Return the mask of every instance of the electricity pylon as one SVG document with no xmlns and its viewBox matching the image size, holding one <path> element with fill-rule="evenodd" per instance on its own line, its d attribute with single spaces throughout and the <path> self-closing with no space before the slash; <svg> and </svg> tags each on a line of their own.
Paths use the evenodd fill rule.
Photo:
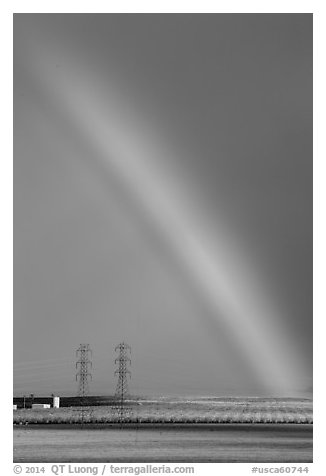
<svg viewBox="0 0 326 476">
<path fill-rule="evenodd" d="M 88 344 L 80 344 L 80 345 L 76 352 L 77 361 L 76 364 L 76 369 L 79 369 L 76 375 L 76 379 L 78 382 L 78 394 L 80 401 L 80 406 L 82 407 L 80 410 L 81 422 L 84 423 L 85 413 L 86 410 L 85 405 L 87 401 L 87 397 L 89 393 L 89 379 L 92 379 L 92 375 L 89 371 L 89 367 L 92 367 L 92 363 L 88 355 L 92 355 L 92 352 Z"/>
<path fill-rule="evenodd" d="M 89 393 L 89 378 L 92 379 L 92 375 L 89 371 L 89 366 L 92 367 L 92 363 L 89 358 L 89 354 L 93 354 L 88 344 L 80 344 L 80 345 L 76 352 L 76 355 L 78 359 L 76 363 L 76 370 L 79 366 L 79 370 L 76 375 L 76 380 L 79 380 L 78 389 L 78 395 L 83 401 Z"/>
<path fill-rule="evenodd" d="M 115 375 L 118 375 L 118 380 L 115 395 L 115 409 L 121 428 L 126 419 L 131 417 L 131 408 L 126 405 L 126 399 L 129 395 L 128 382 L 128 375 L 131 379 L 131 373 L 128 367 L 131 363 L 131 360 L 129 356 L 131 352 L 131 346 L 123 342 L 116 346 L 115 351 L 120 353 L 115 360 L 115 364 L 118 365 L 118 369 L 115 371 Z"/>
</svg>

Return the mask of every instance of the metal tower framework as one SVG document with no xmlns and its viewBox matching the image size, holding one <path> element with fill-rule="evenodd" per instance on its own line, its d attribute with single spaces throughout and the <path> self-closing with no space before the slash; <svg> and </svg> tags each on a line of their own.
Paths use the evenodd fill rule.
<svg viewBox="0 0 326 476">
<path fill-rule="evenodd" d="M 76 352 L 77 361 L 76 364 L 76 368 L 78 371 L 76 374 L 76 379 L 78 382 L 78 395 L 80 398 L 81 405 L 82 407 L 85 403 L 86 398 L 89 393 L 89 379 L 92 379 L 92 375 L 89 370 L 89 367 L 92 367 L 92 363 L 89 357 L 92 353 L 91 348 L 90 350 L 89 344 L 80 344 L 80 345 Z"/>
<path fill-rule="evenodd" d="M 128 382 L 128 375 L 131 379 L 131 373 L 128 367 L 131 363 L 131 359 L 129 356 L 131 353 L 131 346 L 123 342 L 116 346 L 115 351 L 120 353 L 115 360 L 115 364 L 118 365 L 118 369 L 115 371 L 115 375 L 118 375 L 118 380 L 115 395 L 115 410 L 119 421 L 121 426 L 126 420 L 126 419 L 131 417 L 131 408 L 126 405 L 126 399 L 129 395 Z"/>
</svg>

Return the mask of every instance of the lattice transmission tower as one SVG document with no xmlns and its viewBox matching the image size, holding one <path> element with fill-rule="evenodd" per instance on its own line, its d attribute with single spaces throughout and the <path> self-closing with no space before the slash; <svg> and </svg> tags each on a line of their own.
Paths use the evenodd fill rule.
<svg viewBox="0 0 326 476">
<path fill-rule="evenodd" d="M 126 404 L 126 400 L 129 396 L 128 381 L 128 377 L 131 378 L 131 373 L 128 368 L 131 364 L 131 360 L 130 356 L 131 352 L 131 346 L 123 342 L 116 346 L 115 351 L 120 353 L 115 360 L 115 364 L 118 365 L 118 369 L 115 371 L 115 375 L 118 375 L 118 380 L 115 395 L 115 412 L 118 418 L 120 425 L 122 425 L 126 420 L 130 420 L 132 412 L 131 407 Z"/>
<path fill-rule="evenodd" d="M 78 382 L 78 395 L 80 399 L 81 406 L 85 405 L 86 399 L 89 393 L 89 380 L 92 379 L 92 375 L 88 369 L 92 367 L 92 363 L 90 359 L 90 354 L 92 357 L 92 352 L 88 344 L 80 344 L 80 345 L 76 352 L 77 361 L 76 364 L 76 368 L 78 371 L 76 374 L 76 379 Z"/>
</svg>

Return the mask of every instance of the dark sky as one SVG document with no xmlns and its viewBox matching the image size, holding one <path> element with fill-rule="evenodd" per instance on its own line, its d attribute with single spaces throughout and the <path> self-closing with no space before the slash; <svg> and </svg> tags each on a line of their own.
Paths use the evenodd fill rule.
<svg viewBox="0 0 326 476">
<path fill-rule="evenodd" d="M 81 342 L 89 343 L 94 352 L 92 394 L 114 392 L 114 346 L 124 339 L 132 346 L 132 391 L 139 394 L 308 395 L 312 387 L 312 15 L 300 14 L 169 14 L 97 14 L 14 14 L 14 394 L 75 393 L 75 351 Z"/>
</svg>

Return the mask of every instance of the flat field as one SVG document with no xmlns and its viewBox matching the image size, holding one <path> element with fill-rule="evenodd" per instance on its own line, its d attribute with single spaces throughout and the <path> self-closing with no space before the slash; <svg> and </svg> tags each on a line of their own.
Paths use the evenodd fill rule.
<svg viewBox="0 0 326 476">
<path fill-rule="evenodd" d="M 14 428 L 14 462 L 125 462 L 240 462 L 307 463 L 312 462 L 312 425 L 283 424 L 255 425 L 216 424 L 158 425 L 149 424 L 147 427 L 115 429 L 106 425 L 89 426 L 67 425 L 37 425 L 19 426 Z"/>
</svg>

